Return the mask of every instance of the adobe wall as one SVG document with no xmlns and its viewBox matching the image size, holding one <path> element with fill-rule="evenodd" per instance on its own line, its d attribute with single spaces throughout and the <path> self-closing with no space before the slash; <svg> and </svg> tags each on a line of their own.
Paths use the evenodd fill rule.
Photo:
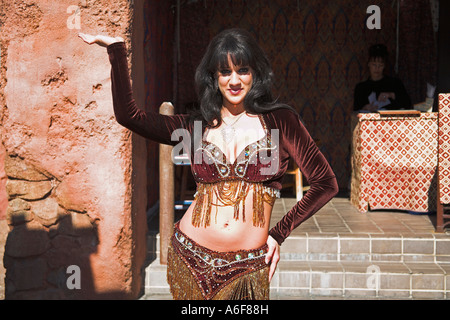
<svg viewBox="0 0 450 320">
<path fill-rule="evenodd" d="M 84 44 L 77 36 L 78 32 L 120 35 L 127 39 L 128 48 L 138 47 L 140 33 L 131 34 L 133 25 L 143 18 L 133 16 L 132 1 L 85 0 L 79 1 L 15 0 L 3 2 L 0 8 L 0 35 L 1 57 L 0 104 L 1 140 L 4 147 L 4 162 L 0 156 L 0 168 L 4 166 L 7 178 L 6 187 L 8 206 L 2 210 L 2 169 L 0 175 L 0 232 L 7 235 L 3 261 L 6 270 L 5 287 L 5 299 L 137 298 L 141 289 L 141 269 L 145 258 L 145 183 L 140 177 L 145 177 L 145 143 L 117 124 L 113 115 L 110 76 L 110 65 L 105 48 Z M 130 66 L 143 58 L 137 54 L 130 58 Z M 132 193 L 133 189 L 144 191 Z M 78 274 L 82 282 L 77 281 Z"/>
</svg>

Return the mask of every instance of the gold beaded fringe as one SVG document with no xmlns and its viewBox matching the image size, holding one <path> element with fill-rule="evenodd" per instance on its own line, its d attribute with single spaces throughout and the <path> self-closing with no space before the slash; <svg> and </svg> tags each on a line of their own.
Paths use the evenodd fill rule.
<svg viewBox="0 0 450 320">
<path fill-rule="evenodd" d="M 242 276 L 232 281 L 219 291 L 216 295 L 212 297 L 212 300 L 269 300 L 270 294 L 270 290 L 268 278 L 269 266 L 259 270 Z M 191 272 L 184 262 L 169 245 L 167 274 L 167 278 L 172 296 L 174 300 L 205 300 L 197 283 Z"/>
<path fill-rule="evenodd" d="M 170 287 L 170 290 L 174 300 L 204 300 L 201 291 L 194 278 L 190 271 L 181 258 L 176 254 L 171 245 L 169 245 L 168 250 L 167 273 L 167 280 Z"/>
<path fill-rule="evenodd" d="M 269 283 L 268 279 L 269 267 L 268 266 L 264 268 L 254 272 L 250 273 L 238 278 L 233 281 L 220 291 L 214 296 L 213 300 L 269 300 L 270 292 Z"/>
<path fill-rule="evenodd" d="M 264 208 L 264 201 L 272 206 L 276 199 L 275 195 L 268 192 L 266 188 L 260 183 L 251 183 L 241 180 L 225 180 L 210 184 L 199 183 L 195 197 L 196 202 L 192 216 L 192 225 L 196 227 L 202 226 L 206 227 L 210 225 L 211 221 L 211 214 L 212 206 L 234 206 L 234 219 L 238 221 L 240 213 L 240 207 L 242 207 L 242 218 L 245 223 L 245 199 L 251 188 L 253 188 L 253 225 L 259 227 L 263 227 L 265 223 Z"/>
</svg>

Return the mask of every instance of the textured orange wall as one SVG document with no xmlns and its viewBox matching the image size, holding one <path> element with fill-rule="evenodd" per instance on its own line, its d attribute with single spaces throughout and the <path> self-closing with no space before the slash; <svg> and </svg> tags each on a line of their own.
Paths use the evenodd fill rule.
<svg viewBox="0 0 450 320">
<path fill-rule="evenodd" d="M 145 183 L 137 178 L 132 169 L 140 169 L 144 160 L 132 155 L 142 150 L 142 142 L 116 123 L 112 110 L 110 66 L 105 48 L 84 44 L 77 36 L 78 32 L 107 34 L 128 37 L 128 48 L 132 47 L 131 35 L 126 33 L 132 30 L 133 18 L 129 1 L 57 1 L 37 0 L 32 3 L 18 0 L 2 3 L 0 10 L 0 39 L 2 53 L 1 70 L 6 81 L 0 83 L 1 138 L 6 150 L 5 170 L 9 180 L 6 185 L 9 201 L 6 216 L 10 228 L 5 247 L 6 288 L 4 297 L 18 299 L 28 298 L 51 299 L 84 298 L 135 298 L 140 290 L 140 272 L 145 256 L 145 209 L 137 203 L 131 188 L 145 189 Z M 81 278 L 81 289 L 69 289 L 66 282 L 71 274 L 67 268 L 72 265 L 78 266 Z"/>
</svg>

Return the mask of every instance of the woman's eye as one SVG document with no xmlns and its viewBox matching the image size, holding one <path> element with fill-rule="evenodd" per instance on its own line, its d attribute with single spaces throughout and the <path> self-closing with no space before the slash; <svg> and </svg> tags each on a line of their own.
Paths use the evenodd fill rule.
<svg viewBox="0 0 450 320">
<path fill-rule="evenodd" d="M 231 71 L 226 69 L 221 70 L 219 71 L 221 75 L 226 76 L 230 75 L 231 73 Z"/>
<path fill-rule="evenodd" d="M 249 68 L 247 67 L 243 67 L 245 68 L 240 68 L 239 71 L 240 74 L 247 74 L 249 72 Z"/>
</svg>

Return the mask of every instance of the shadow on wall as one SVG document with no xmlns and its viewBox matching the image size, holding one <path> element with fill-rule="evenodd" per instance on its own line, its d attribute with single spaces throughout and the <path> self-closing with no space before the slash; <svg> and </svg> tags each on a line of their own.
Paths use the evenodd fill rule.
<svg viewBox="0 0 450 320">
<path fill-rule="evenodd" d="M 83 214 L 77 213 L 72 213 L 65 216 L 55 225 L 46 228 L 34 220 L 27 222 L 27 214 L 16 214 L 10 223 L 15 227 L 7 235 L 4 257 L 4 265 L 6 270 L 5 285 L 5 299 L 43 299 L 47 300 L 66 299 L 130 299 L 126 292 L 117 292 L 97 293 L 96 290 L 90 262 L 91 256 L 97 252 L 98 244 L 97 229 L 94 224 L 75 220 L 84 220 Z M 79 226 L 85 224 L 84 228 Z"/>
<path fill-rule="evenodd" d="M 99 249 L 99 235 L 98 230 L 99 220 L 93 218 L 83 209 L 78 210 L 70 209 L 70 205 L 60 188 L 61 186 L 55 178 L 38 170 L 17 157 L 7 157 L 5 166 L 8 177 L 6 186 L 8 197 L 8 206 L 6 214 L 6 219 L 10 230 L 6 239 L 3 261 L 3 265 L 6 270 L 5 279 L 5 299 L 130 299 L 130 293 L 125 290 L 121 292 L 102 291 L 96 290 L 93 271 L 93 261 Z"/>
<path fill-rule="evenodd" d="M 4 265 L 6 269 L 5 286 L 5 299 L 68 299 L 85 298 L 93 295 L 95 291 L 90 264 L 90 255 L 96 252 L 98 244 L 96 228 L 92 224 L 83 228 L 75 227 L 74 219 L 82 219 L 78 213 L 71 213 L 61 219 L 56 225 L 46 227 L 34 220 L 28 221 L 29 213 L 15 213 L 9 223 L 14 227 L 9 233 L 6 240 L 4 258 Z"/>
</svg>

